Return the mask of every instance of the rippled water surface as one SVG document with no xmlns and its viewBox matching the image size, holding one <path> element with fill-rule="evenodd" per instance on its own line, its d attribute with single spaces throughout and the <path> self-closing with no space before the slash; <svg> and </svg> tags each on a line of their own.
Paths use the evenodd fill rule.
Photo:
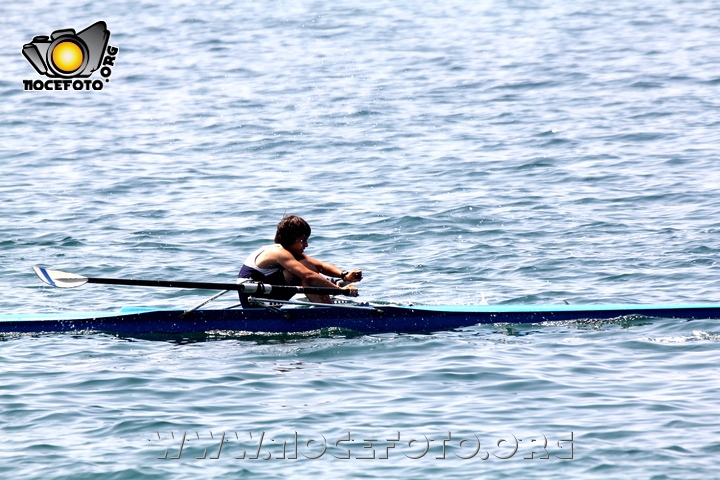
<svg viewBox="0 0 720 480">
<path fill-rule="evenodd" d="M 362 267 L 361 300 L 423 304 L 532 303 L 718 303 L 719 199 L 720 9 L 714 1 L 536 1 L 134 2 L 60 2 L 7 2 L 0 6 L 0 24 L 5 32 L 0 83 L 0 313 L 116 310 L 125 304 L 186 308 L 207 297 L 207 292 L 90 285 L 62 292 L 42 285 L 29 267 L 36 264 L 93 276 L 231 282 L 248 253 L 272 240 L 275 225 L 285 212 L 304 216 L 314 228 L 308 253 L 345 268 Z M 211 336 L 209 341 L 118 338 L 102 334 L 5 336 L 0 344 L 0 477 L 33 479 L 300 478 L 337 476 L 343 478 L 549 478 L 712 478 L 716 473 L 719 439 L 718 320 L 623 319 L 544 325 L 488 325 L 430 334 L 365 336 L 334 330 L 295 336 Z M 23 91 L 23 79 L 42 79 L 19 52 L 35 36 L 66 28 L 80 30 L 101 19 L 108 23 L 111 45 L 120 48 L 110 79 L 101 91 Z"/>
</svg>

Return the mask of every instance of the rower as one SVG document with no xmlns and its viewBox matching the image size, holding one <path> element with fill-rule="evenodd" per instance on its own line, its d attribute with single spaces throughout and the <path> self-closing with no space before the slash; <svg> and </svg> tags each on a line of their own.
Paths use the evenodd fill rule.
<svg viewBox="0 0 720 480">
<path fill-rule="evenodd" d="M 299 216 L 287 215 L 279 222 L 274 240 L 275 244 L 262 247 L 251 254 L 245 261 L 238 275 L 238 280 L 249 279 L 266 284 L 340 288 L 348 292 L 343 295 L 358 296 L 358 290 L 354 285 L 341 286 L 328 280 L 325 276 L 352 283 L 362 280 L 362 271 L 358 269 L 346 271 L 329 263 L 319 261 L 305 254 L 311 232 L 309 224 Z M 329 295 L 307 294 L 308 300 L 317 303 L 333 303 Z M 292 295 L 271 295 L 267 297 L 287 301 Z M 240 293 L 241 302 L 245 300 Z"/>
</svg>

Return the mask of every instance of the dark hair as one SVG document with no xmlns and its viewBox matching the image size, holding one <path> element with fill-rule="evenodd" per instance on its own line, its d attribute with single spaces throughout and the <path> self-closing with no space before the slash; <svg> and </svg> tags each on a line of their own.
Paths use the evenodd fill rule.
<svg viewBox="0 0 720 480">
<path fill-rule="evenodd" d="M 299 237 L 309 237 L 311 233 L 311 229 L 308 223 L 300 217 L 293 215 L 286 215 L 278 224 L 274 241 L 286 248 L 290 247 Z"/>
</svg>

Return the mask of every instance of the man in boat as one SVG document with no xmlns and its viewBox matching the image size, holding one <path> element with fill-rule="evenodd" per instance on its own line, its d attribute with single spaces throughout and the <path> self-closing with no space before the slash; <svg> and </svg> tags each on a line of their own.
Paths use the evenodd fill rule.
<svg viewBox="0 0 720 480">
<path fill-rule="evenodd" d="M 283 218 L 278 225 L 275 237 L 275 244 L 263 247 L 252 253 L 245 261 L 238 275 L 239 279 L 249 279 L 271 285 L 286 285 L 339 288 L 336 284 L 328 280 L 325 276 L 337 278 L 346 282 L 359 282 L 362 277 L 362 270 L 354 269 L 349 272 L 331 264 L 317 260 L 305 254 L 304 250 L 308 247 L 308 239 L 311 233 L 311 229 L 308 223 L 298 216 L 288 215 Z M 307 294 L 308 299 L 312 302 L 323 303 L 333 303 L 330 295 L 321 295 Z M 358 296 L 358 290 L 353 284 L 342 287 L 348 296 Z M 291 296 L 279 294 L 283 297 L 278 296 L 270 297 L 280 300 L 288 300 Z"/>
</svg>

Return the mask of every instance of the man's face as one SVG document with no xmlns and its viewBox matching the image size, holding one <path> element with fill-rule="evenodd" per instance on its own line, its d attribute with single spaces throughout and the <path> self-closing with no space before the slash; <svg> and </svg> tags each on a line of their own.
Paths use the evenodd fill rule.
<svg viewBox="0 0 720 480">
<path fill-rule="evenodd" d="M 295 241 L 288 249 L 293 255 L 298 256 L 302 254 L 308 245 L 308 237 L 298 237 Z"/>
</svg>

